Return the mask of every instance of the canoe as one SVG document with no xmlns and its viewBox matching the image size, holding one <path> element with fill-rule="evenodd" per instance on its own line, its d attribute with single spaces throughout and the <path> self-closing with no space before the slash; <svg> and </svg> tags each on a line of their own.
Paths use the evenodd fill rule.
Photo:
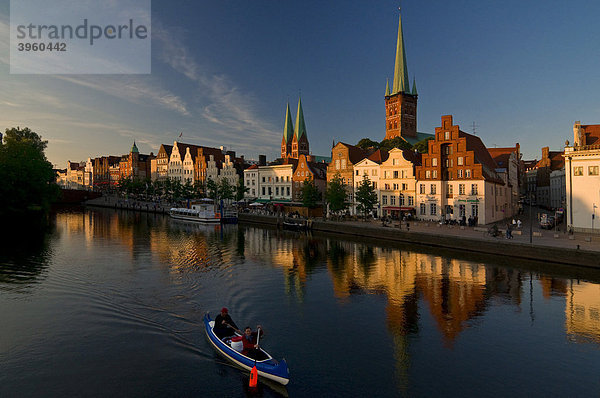
<svg viewBox="0 0 600 398">
<path fill-rule="evenodd" d="M 274 359 L 271 355 L 261 348 L 259 349 L 263 354 L 264 359 L 255 360 L 244 355 L 231 347 L 230 339 L 226 338 L 222 340 L 213 332 L 214 322 L 211 318 L 209 313 L 206 313 L 204 317 L 205 330 L 208 338 L 211 343 L 218 352 L 227 359 L 240 367 L 249 371 L 256 365 L 259 378 L 263 377 L 277 382 L 283 385 L 287 385 L 289 381 L 289 370 L 285 359 L 278 361 Z"/>
</svg>

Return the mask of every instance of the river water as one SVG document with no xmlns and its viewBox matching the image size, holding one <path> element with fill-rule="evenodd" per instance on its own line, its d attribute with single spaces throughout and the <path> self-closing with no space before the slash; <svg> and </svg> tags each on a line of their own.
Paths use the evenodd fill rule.
<svg viewBox="0 0 600 398">
<path fill-rule="evenodd" d="M 219 397 L 412 396 L 419 397 L 448 396 L 558 396 L 581 397 L 597 396 L 600 389 L 600 272 L 543 263 L 521 261 L 449 251 L 332 236 L 312 235 L 246 226 L 204 226 L 178 222 L 165 216 L 99 209 L 89 209 L 56 213 L 50 233 L 18 235 L 3 239 L 0 249 L 0 397 L 109 397 L 186 396 Z M 225 305 L 239 326 L 262 324 L 265 330 L 264 347 L 276 358 L 286 357 L 292 378 L 286 389 L 260 382 L 258 390 L 247 389 L 248 375 L 219 357 L 205 337 L 201 318 L 207 310 L 214 316 Z"/>
</svg>

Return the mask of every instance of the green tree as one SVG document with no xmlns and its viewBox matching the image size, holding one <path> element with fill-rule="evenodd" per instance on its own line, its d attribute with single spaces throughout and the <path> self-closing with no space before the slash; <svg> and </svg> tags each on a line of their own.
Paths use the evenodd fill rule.
<svg viewBox="0 0 600 398">
<path fill-rule="evenodd" d="M 414 149 L 420 152 L 421 153 L 428 153 L 428 142 L 433 139 L 433 137 L 429 137 L 427 138 L 422 140 L 416 143 L 415 142 Z"/>
<path fill-rule="evenodd" d="M 369 179 L 367 175 L 365 174 L 362 181 L 359 186 L 355 194 L 355 198 L 358 203 L 357 208 L 357 212 L 363 213 L 365 220 L 368 213 L 372 211 L 373 207 L 378 203 L 378 196 L 374 188 L 372 183 Z"/>
<path fill-rule="evenodd" d="M 342 178 L 339 172 L 334 175 L 332 180 L 328 183 L 326 193 L 326 199 L 329 205 L 330 212 L 337 213 L 346 209 L 348 206 L 346 199 L 347 194 L 346 190 L 346 186 L 343 182 Z"/>
<path fill-rule="evenodd" d="M 55 176 L 51 163 L 47 160 L 44 152 L 47 145 L 47 141 L 42 140 L 41 136 L 27 128 L 22 129 L 18 127 L 5 130 L 4 144 L 0 146 L 0 215 L 9 217 L 35 213 L 44 214 L 48 211 L 52 202 L 58 198 L 60 190 L 55 183 Z"/>
<path fill-rule="evenodd" d="M 232 186 L 226 178 L 222 178 L 220 183 L 218 185 L 218 194 L 220 198 L 221 199 L 226 200 L 230 200 L 234 199 L 235 195 L 234 194 L 234 186 Z"/>
<path fill-rule="evenodd" d="M 367 149 L 374 148 L 376 149 L 380 147 L 380 143 L 379 143 L 368 138 L 363 138 L 358 142 L 356 146 L 363 149 Z"/>
<path fill-rule="evenodd" d="M 207 197 L 208 197 L 216 201 L 218 199 L 219 191 L 219 187 L 217 183 L 209 177 L 206 182 L 206 189 Z"/>
<path fill-rule="evenodd" d="M 388 151 L 394 148 L 405 149 L 410 150 L 412 149 L 412 145 L 399 136 L 398 136 L 391 139 L 386 139 L 382 141 L 381 140 L 380 147 L 378 148 L 383 149 Z"/>
<path fill-rule="evenodd" d="M 238 183 L 236 189 L 236 201 L 239 201 L 243 200 L 245 195 L 250 189 L 244 185 L 244 181 L 243 178 L 238 178 Z"/>
<path fill-rule="evenodd" d="M 300 194 L 303 206 L 310 208 L 316 208 L 317 204 L 321 199 L 321 193 L 315 185 L 313 180 L 311 176 L 310 176 L 305 179 L 301 188 L 300 189 Z"/>
</svg>

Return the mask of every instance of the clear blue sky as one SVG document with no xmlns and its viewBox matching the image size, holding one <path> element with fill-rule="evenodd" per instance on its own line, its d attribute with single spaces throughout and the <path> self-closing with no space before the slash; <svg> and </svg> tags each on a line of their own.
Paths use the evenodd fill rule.
<svg viewBox="0 0 600 398">
<path fill-rule="evenodd" d="M 161 143 L 171 143 L 183 132 L 181 141 L 208 146 L 225 145 L 252 159 L 262 152 L 271 159 L 278 156 L 287 100 L 295 113 L 300 89 L 312 153 L 329 156 L 332 140 L 354 143 L 365 136 L 378 141 L 384 137 L 384 95 L 386 78 L 392 79 L 398 21 L 398 1 L 356 1 L 334 2 L 312 1 L 152 1 L 152 75 L 92 75 L 42 76 L 9 74 L 8 0 L 2 0 L 0 7 L 0 127 L 28 126 L 49 140 L 48 157 L 58 167 L 65 167 L 67 160 L 80 161 L 92 156 L 127 154 L 134 139 L 142 153 L 156 152 Z M 471 123 L 476 122 L 477 132 L 487 146 L 511 146 L 519 142 L 526 158 L 540 158 L 542 145 L 560 151 L 566 139 L 572 140 L 572 125 L 576 119 L 585 124 L 600 124 L 600 42 L 600 2 L 582 1 L 404 1 L 401 8 L 410 81 L 416 76 L 418 91 L 418 131 L 432 133 L 444 114 L 452 114 L 463 131 L 472 132 Z"/>
</svg>

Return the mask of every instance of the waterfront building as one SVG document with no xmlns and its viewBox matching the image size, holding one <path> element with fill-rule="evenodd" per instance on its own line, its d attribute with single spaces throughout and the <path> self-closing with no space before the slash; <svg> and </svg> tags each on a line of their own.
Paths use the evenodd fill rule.
<svg viewBox="0 0 600 398">
<path fill-rule="evenodd" d="M 209 155 L 209 159 L 206 163 L 205 175 L 206 181 L 211 180 L 217 183 L 220 183 L 222 179 L 226 179 L 231 186 L 236 187 L 240 178 L 232 155 L 226 154 L 222 162 L 214 159 L 214 155 Z"/>
<path fill-rule="evenodd" d="M 503 209 L 505 213 L 505 217 L 515 216 L 519 212 L 520 184 L 522 173 L 522 163 L 519 142 L 514 147 L 496 148 L 488 148 L 488 150 L 497 165 L 496 172 L 503 181 L 510 197 L 507 201 L 507 207 Z"/>
<path fill-rule="evenodd" d="M 331 161 L 327 168 L 327 181 L 328 183 L 334 178 L 336 174 L 340 175 L 342 182 L 346 187 L 348 195 L 347 198 L 347 203 L 354 204 L 354 166 L 369 155 L 369 152 L 358 147 L 341 142 L 337 142 L 332 149 Z M 353 205 L 350 209 L 351 214 L 355 214 L 354 210 L 355 210 Z"/>
<path fill-rule="evenodd" d="M 381 213 L 381 196 L 380 171 L 381 163 L 388 159 L 389 155 L 387 151 L 378 149 L 367 157 L 358 162 L 354 167 L 354 178 L 353 182 L 354 188 L 354 195 L 364 180 L 366 175 L 378 196 L 378 203 L 372 210 L 373 217 L 379 217 Z M 352 213 L 356 215 L 358 203 L 355 201 L 352 205 Z"/>
<path fill-rule="evenodd" d="M 161 145 L 157 154 L 156 161 L 156 174 L 152 176 L 152 180 L 163 180 L 169 177 L 168 173 L 168 169 L 170 157 L 172 152 L 173 146 L 165 144 L 161 144 Z"/>
<path fill-rule="evenodd" d="M 573 129 L 574 136 L 573 145 L 566 145 L 564 155 L 565 163 L 567 222 L 568 227 L 575 231 L 598 233 L 600 229 L 600 222 L 598 222 L 600 199 L 600 125 L 583 125 L 579 122 L 575 122 Z"/>
<path fill-rule="evenodd" d="M 198 150 L 200 147 L 196 145 L 183 143 L 175 141 L 172 148 L 167 168 L 167 174 L 169 178 L 177 180 L 184 185 L 188 180 L 192 184 L 195 180 L 195 171 L 194 167 Z"/>
<path fill-rule="evenodd" d="M 94 163 L 93 168 L 93 183 L 95 187 L 99 187 L 101 188 L 105 187 L 110 186 L 111 178 L 110 168 L 113 167 L 119 168 L 121 157 L 117 156 L 103 156 L 92 159 Z"/>
<path fill-rule="evenodd" d="M 550 181 L 550 208 L 555 209 L 559 209 L 564 210 L 566 203 L 566 179 L 565 168 L 563 167 L 560 169 L 551 171 L 549 179 Z"/>
<path fill-rule="evenodd" d="M 244 195 L 245 199 L 256 199 L 258 196 L 260 187 L 258 169 L 259 168 L 258 164 L 253 164 L 244 171 L 244 184 L 248 189 Z"/>
<path fill-rule="evenodd" d="M 67 161 L 66 176 L 66 187 L 70 189 L 80 189 L 84 188 L 84 184 L 85 162 L 75 162 Z"/>
<path fill-rule="evenodd" d="M 417 132 L 417 106 L 418 96 L 416 82 L 413 77 L 413 84 L 411 89 L 409 80 L 405 49 L 402 26 L 401 14 L 399 20 L 394 73 L 392 84 L 392 90 L 390 91 L 389 80 L 386 85 L 385 98 L 385 110 L 386 114 L 385 129 L 385 139 L 392 139 L 396 137 L 400 137 L 412 144 L 432 136 L 431 134 L 426 134 Z"/>
<path fill-rule="evenodd" d="M 564 169 L 564 151 L 550 151 L 548 147 L 542 147 L 542 158 L 525 172 L 525 177 L 528 182 L 527 190 L 533 204 L 549 209 L 554 207 L 550 203 L 560 201 L 559 196 L 553 200 L 550 180 L 550 176 L 553 171 L 559 171 Z"/>
<path fill-rule="evenodd" d="M 85 164 L 84 173 L 84 186 L 87 188 L 92 188 L 94 183 L 93 177 L 94 175 L 93 169 L 94 167 L 94 163 L 92 159 L 88 158 Z"/>
<path fill-rule="evenodd" d="M 428 141 L 428 153 L 422 155 L 422 164 L 416 167 L 418 185 L 417 202 L 419 206 L 417 217 L 432 220 L 474 218 L 480 225 L 502 220 L 506 215 L 511 196 L 504 182 L 496 172 L 497 165 L 479 137 L 461 131 L 458 125 L 454 125 L 451 114 L 441 117 L 441 127 L 435 127 L 435 139 Z"/>
<path fill-rule="evenodd" d="M 301 193 L 301 189 L 306 179 L 309 178 L 323 196 L 326 189 L 327 165 L 328 164 L 309 161 L 309 156 L 300 153 L 293 175 L 293 186 L 292 190 L 293 194 L 293 200 L 296 202 L 302 202 Z"/>
<path fill-rule="evenodd" d="M 260 186 L 258 190 L 258 199 L 265 202 L 291 202 L 293 198 L 293 175 L 295 167 L 297 164 L 297 159 L 287 159 L 281 164 L 275 164 L 258 167 L 258 180 Z"/>
<path fill-rule="evenodd" d="M 379 181 L 381 214 L 396 219 L 401 217 L 402 213 L 407 213 L 416 214 L 415 204 L 417 195 L 416 188 L 417 184 L 416 175 L 416 167 L 421 165 L 421 154 L 417 152 L 396 148 L 389 150 L 389 157 L 381 163 Z"/>
<path fill-rule="evenodd" d="M 144 180 L 151 177 L 150 168 L 150 161 L 155 157 L 152 152 L 148 155 L 144 154 L 140 154 L 135 141 L 134 142 L 129 154 L 122 155 L 119 166 L 120 170 L 120 179 L 127 178 Z"/>
</svg>

